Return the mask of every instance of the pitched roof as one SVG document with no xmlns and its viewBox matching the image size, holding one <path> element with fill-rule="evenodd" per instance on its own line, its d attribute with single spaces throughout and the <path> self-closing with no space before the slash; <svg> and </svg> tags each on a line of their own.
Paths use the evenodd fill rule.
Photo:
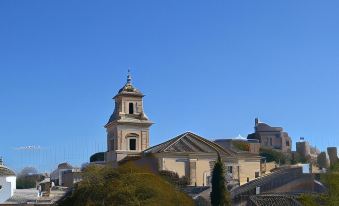
<svg viewBox="0 0 339 206">
<path fill-rule="evenodd" d="M 144 153 L 165 153 L 174 152 L 197 153 L 214 153 L 218 152 L 222 155 L 225 154 L 223 155 L 233 156 L 234 152 L 230 150 L 222 148 L 222 147 L 206 139 L 191 132 L 186 132 L 176 137 L 158 145 L 152 147 L 144 151 Z"/>
<path fill-rule="evenodd" d="M 2 165 L 0 165 L 0 176 L 16 176 L 14 172 L 15 171 L 13 171 L 6 167 Z"/>
<path fill-rule="evenodd" d="M 258 132 L 279 132 L 283 131 L 283 128 L 281 127 L 273 127 L 265 123 L 261 122 L 260 122 L 255 126 L 255 130 Z"/>
<path fill-rule="evenodd" d="M 70 163 L 65 162 L 63 163 L 62 163 L 58 165 L 58 169 L 73 169 L 72 165 L 68 164 Z"/>
<path fill-rule="evenodd" d="M 138 89 L 133 86 L 131 82 L 127 82 L 118 92 L 118 94 L 113 98 L 117 98 L 115 97 L 123 95 L 133 96 L 142 97 L 144 96 Z"/>
</svg>

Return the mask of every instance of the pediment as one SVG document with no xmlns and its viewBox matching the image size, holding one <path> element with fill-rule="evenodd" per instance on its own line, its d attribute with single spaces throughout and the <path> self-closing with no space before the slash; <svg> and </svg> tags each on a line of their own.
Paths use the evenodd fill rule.
<svg viewBox="0 0 339 206">
<path fill-rule="evenodd" d="M 222 155 L 233 155 L 233 151 L 229 151 L 210 141 L 206 139 L 191 132 L 187 132 L 185 133 L 180 135 L 168 141 L 145 150 L 145 153 L 215 153 L 219 152 Z"/>
</svg>

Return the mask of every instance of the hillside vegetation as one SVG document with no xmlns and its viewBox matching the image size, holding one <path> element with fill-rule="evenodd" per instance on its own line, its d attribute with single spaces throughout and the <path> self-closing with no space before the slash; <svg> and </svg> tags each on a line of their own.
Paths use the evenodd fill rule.
<svg viewBox="0 0 339 206">
<path fill-rule="evenodd" d="M 178 190 L 175 186 L 159 176 L 150 172 L 149 170 L 137 167 L 131 163 L 127 163 L 117 168 L 113 168 L 108 166 L 90 166 L 86 168 L 83 176 L 83 180 L 77 185 L 72 193 L 58 204 L 62 206 L 111 206 L 128 206 L 147 205 L 151 206 L 155 205 L 170 206 L 187 206 L 194 205 L 193 201 L 190 197 Z"/>
</svg>

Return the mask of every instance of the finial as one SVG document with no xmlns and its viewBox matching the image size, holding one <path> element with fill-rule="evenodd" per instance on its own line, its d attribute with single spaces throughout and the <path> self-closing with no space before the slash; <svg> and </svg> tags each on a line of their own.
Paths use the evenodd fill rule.
<svg viewBox="0 0 339 206">
<path fill-rule="evenodd" d="M 132 80 L 131 73 L 130 74 L 130 69 L 128 69 L 127 82 L 128 83 L 130 84 Z"/>
<path fill-rule="evenodd" d="M 255 118 L 255 126 L 258 126 L 259 122 L 259 118 L 257 118 L 259 117 Z"/>
</svg>

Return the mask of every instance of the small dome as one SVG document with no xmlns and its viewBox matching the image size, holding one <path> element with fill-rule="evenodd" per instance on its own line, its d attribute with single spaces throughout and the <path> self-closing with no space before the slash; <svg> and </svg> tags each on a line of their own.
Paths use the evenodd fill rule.
<svg viewBox="0 0 339 206">
<path fill-rule="evenodd" d="M 16 176 L 15 173 L 15 172 L 8 168 L 2 165 L 0 165 L 0 176 L 4 177 L 5 175 L 5 177 L 12 176 Z"/>
<path fill-rule="evenodd" d="M 125 84 L 124 87 L 123 87 L 119 90 L 118 95 L 124 94 L 133 95 L 139 96 L 143 96 L 143 95 L 138 89 L 134 88 L 134 86 L 130 83 L 129 82 Z"/>
<path fill-rule="evenodd" d="M 121 88 L 116 96 L 116 97 L 122 95 L 141 96 L 141 97 L 145 96 L 137 89 L 133 87 L 135 86 L 132 85 L 132 79 L 129 69 L 128 71 L 127 81 L 125 85 L 123 85 L 125 86 Z"/>
</svg>

